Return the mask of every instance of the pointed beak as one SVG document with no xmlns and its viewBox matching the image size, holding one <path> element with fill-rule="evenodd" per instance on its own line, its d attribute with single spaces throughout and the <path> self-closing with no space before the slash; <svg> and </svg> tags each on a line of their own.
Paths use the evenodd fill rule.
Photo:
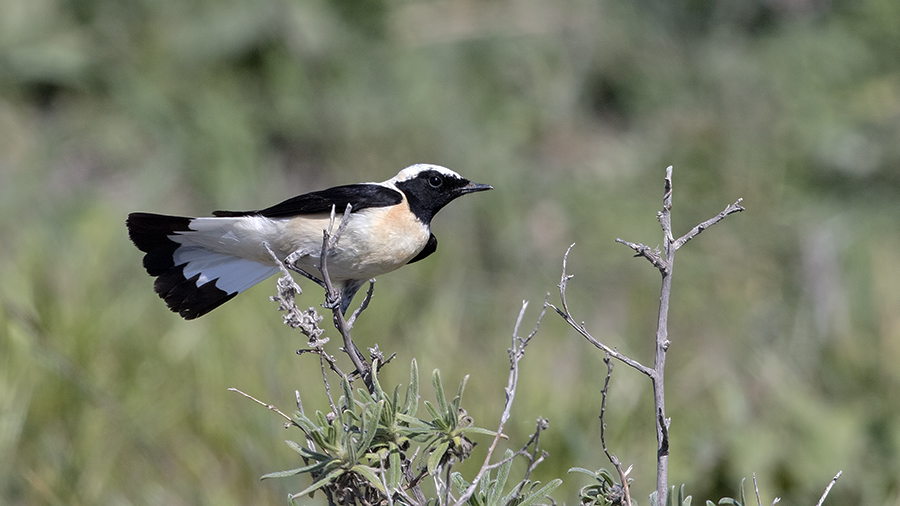
<svg viewBox="0 0 900 506">
<path fill-rule="evenodd" d="M 490 190 L 494 188 L 489 185 L 470 182 L 465 186 L 459 188 L 460 195 L 476 192 Z"/>
</svg>

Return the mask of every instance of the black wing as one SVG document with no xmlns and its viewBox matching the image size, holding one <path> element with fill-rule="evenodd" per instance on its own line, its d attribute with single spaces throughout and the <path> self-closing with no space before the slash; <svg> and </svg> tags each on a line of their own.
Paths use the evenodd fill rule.
<svg viewBox="0 0 900 506">
<path fill-rule="evenodd" d="M 333 206 L 338 214 L 342 214 L 349 203 L 352 207 L 352 212 L 373 207 L 385 207 L 399 204 L 402 200 L 402 196 L 399 191 L 376 184 L 354 184 L 335 187 L 294 197 L 266 209 L 251 211 L 215 211 L 213 215 L 219 217 L 230 217 L 256 215 L 272 218 L 277 218 L 320 213 L 330 213 Z"/>
<path fill-rule="evenodd" d="M 421 252 L 407 263 L 410 264 L 421 260 L 427 257 L 436 251 L 437 247 L 437 239 L 432 233 L 426 245 Z"/>
</svg>

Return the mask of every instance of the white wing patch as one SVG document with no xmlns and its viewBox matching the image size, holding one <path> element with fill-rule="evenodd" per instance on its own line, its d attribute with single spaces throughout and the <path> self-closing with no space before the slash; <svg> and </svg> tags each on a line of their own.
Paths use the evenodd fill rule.
<svg viewBox="0 0 900 506">
<path fill-rule="evenodd" d="M 214 280 L 217 288 L 227 293 L 241 292 L 264 280 L 277 272 L 278 268 L 261 264 L 253 261 L 222 254 L 211 252 L 200 247 L 180 246 L 173 255 L 174 265 L 186 264 L 183 271 L 185 278 L 189 279 L 199 274 L 196 283 L 198 287 Z"/>
<path fill-rule="evenodd" d="M 201 218 L 193 219 L 190 224 L 192 231 L 179 233 L 168 237 L 174 241 L 181 244 L 173 254 L 174 266 L 185 264 L 184 275 L 187 280 L 198 274 L 197 287 L 213 281 L 216 287 L 227 293 L 241 292 L 262 281 L 277 272 L 278 268 L 271 264 L 267 265 L 260 262 L 268 259 L 262 244 L 278 231 L 270 219 L 257 217 L 240 217 L 236 218 Z"/>
</svg>

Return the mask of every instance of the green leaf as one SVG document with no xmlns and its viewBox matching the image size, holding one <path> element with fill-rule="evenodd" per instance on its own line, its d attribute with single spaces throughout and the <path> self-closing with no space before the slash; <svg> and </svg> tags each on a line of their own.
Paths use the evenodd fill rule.
<svg viewBox="0 0 900 506">
<path fill-rule="evenodd" d="M 341 385 L 343 392 L 342 407 L 347 411 L 351 411 L 354 409 L 353 402 L 353 398 L 352 389 L 348 379 L 345 375 L 341 381 Z"/>
<path fill-rule="evenodd" d="M 301 455 L 305 457 L 313 459 L 321 462 L 331 460 L 334 458 L 327 455 L 312 451 L 298 443 L 290 440 L 285 440 L 286 444 L 292 449 Z"/>
<path fill-rule="evenodd" d="M 358 459 L 357 450 L 354 438 L 353 433 L 348 431 L 353 429 L 344 425 L 344 429 L 341 434 L 342 438 L 341 437 L 342 451 L 336 455 L 345 463 L 350 464 L 356 464 Z"/>
<path fill-rule="evenodd" d="M 442 416 L 437 410 L 429 401 L 425 401 L 424 404 L 429 413 L 432 417 L 434 423 L 438 425 L 441 429 L 445 430 L 447 429 L 445 421 Z"/>
<path fill-rule="evenodd" d="M 435 390 L 436 400 L 441 413 L 447 413 L 447 404 L 445 395 L 439 370 L 435 369 L 433 372 L 433 386 Z"/>
<path fill-rule="evenodd" d="M 745 494 L 745 486 L 746 478 L 742 478 L 740 488 L 740 503 L 744 505 L 746 505 L 747 504 Z"/>
<path fill-rule="evenodd" d="M 391 399 L 391 406 L 394 411 L 401 411 L 402 406 L 400 405 L 399 390 L 400 386 L 396 385 L 393 391 Z"/>
<path fill-rule="evenodd" d="M 571 473 L 575 472 L 587 475 L 595 478 L 599 480 L 600 476 L 596 472 L 580 467 L 573 467 L 568 469 L 567 473 Z"/>
<path fill-rule="evenodd" d="M 472 484 L 465 480 L 460 472 L 453 472 L 451 475 L 451 480 L 455 486 L 458 494 L 463 494 L 468 488 Z"/>
<path fill-rule="evenodd" d="M 365 427 L 360 440 L 357 445 L 356 454 L 353 459 L 357 460 L 368 450 L 377 432 L 382 410 L 385 402 L 382 400 L 375 404 L 371 411 L 364 411 L 364 419 Z M 365 420 L 366 414 L 368 412 L 368 420 Z"/>
<path fill-rule="evenodd" d="M 532 493 L 517 506 L 530 506 L 550 495 L 552 492 L 562 484 L 562 480 L 557 478 L 551 481 L 546 485 L 537 491 Z"/>
<path fill-rule="evenodd" d="M 400 486 L 402 475 L 400 452 L 399 448 L 395 443 L 391 442 L 388 447 L 390 451 L 389 455 L 388 484 L 392 491 L 397 490 Z"/>
<path fill-rule="evenodd" d="M 383 484 L 380 480 L 374 468 L 360 464 L 357 464 L 350 469 L 364 478 L 375 488 L 382 492 L 386 492 Z"/>
<path fill-rule="evenodd" d="M 410 381 L 406 391 L 406 397 L 403 409 L 401 411 L 411 416 L 415 415 L 417 410 L 419 397 L 419 382 L 417 364 L 416 359 L 411 360 Z"/>
<path fill-rule="evenodd" d="M 335 453 L 341 450 L 341 445 L 340 434 L 334 423 L 325 427 L 321 434 L 321 442 L 317 441 L 319 445 L 330 450 Z M 337 420 L 337 424 L 343 427 L 343 423 Z"/>
<path fill-rule="evenodd" d="M 469 374 L 465 375 L 459 386 L 458 390 L 457 397 L 461 399 L 462 396 L 470 376 L 468 375 Z"/>
<path fill-rule="evenodd" d="M 692 498 L 689 496 L 685 497 L 684 493 L 684 489 L 685 485 L 681 483 L 678 493 L 678 506 L 690 506 Z"/>
<path fill-rule="evenodd" d="M 717 505 L 713 502 L 709 500 L 706 501 L 706 506 L 715 506 Z"/>
<path fill-rule="evenodd" d="M 327 466 L 329 462 L 315 462 L 317 463 L 295 469 L 270 473 L 264 475 L 259 479 L 262 480 L 273 478 L 277 478 L 288 477 L 307 472 L 314 472 Z"/>
<path fill-rule="evenodd" d="M 317 426 L 307 417 L 303 414 L 298 411 L 295 411 L 292 416 L 292 420 L 299 425 L 303 431 L 307 434 L 318 430 L 318 426 Z"/>
<path fill-rule="evenodd" d="M 736 500 L 732 498 L 727 498 L 727 497 L 719 500 L 718 504 L 720 505 L 741 506 L 741 503 Z"/>
<path fill-rule="evenodd" d="M 568 473 L 576 472 L 584 474 L 595 478 L 598 482 L 603 483 L 608 486 L 612 486 L 615 482 L 610 473 L 606 468 L 602 468 L 595 472 L 584 468 L 578 467 L 573 467 L 568 470 Z"/>
<path fill-rule="evenodd" d="M 493 506 L 497 505 L 507 481 L 512 464 L 511 457 L 515 454 L 511 449 L 507 449 L 504 455 L 504 459 L 509 459 L 498 468 L 498 472 L 496 480 L 490 490 L 488 496 L 487 503 L 489 506 Z"/>
<path fill-rule="evenodd" d="M 456 397 L 451 401 L 449 408 L 447 411 L 448 415 L 452 417 L 452 425 L 454 429 L 458 422 L 459 414 L 460 410 L 461 398 L 470 375 L 465 375 L 458 388 L 458 392 Z"/>
<path fill-rule="evenodd" d="M 361 388 L 357 390 L 357 397 L 355 400 L 355 406 L 358 408 L 362 407 L 371 402 L 375 402 L 375 397 L 369 394 L 367 390 Z"/>
<path fill-rule="evenodd" d="M 303 495 L 310 494 L 334 481 L 338 476 L 342 475 L 345 471 L 342 467 L 337 467 L 316 481 L 306 489 L 291 496 L 292 500 Z"/>
<path fill-rule="evenodd" d="M 447 451 L 449 447 L 449 441 L 442 441 L 435 449 L 429 457 L 428 460 L 427 467 L 429 474 L 433 474 L 439 466 L 442 459 Z"/>
<path fill-rule="evenodd" d="M 307 448 L 296 442 L 291 440 L 286 440 L 285 443 L 292 449 L 301 455 L 306 456 Z"/>
<path fill-rule="evenodd" d="M 378 379 L 378 372 L 376 367 L 373 367 L 371 371 L 373 383 L 375 397 L 383 400 L 386 396 L 384 391 L 382 388 Z M 367 395 L 369 393 L 366 391 Z"/>
<path fill-rule="evenodd" d="M 432 427 L 428 423 L 417 418 L 403 413 L 397 413 L 397 419 L 408 424 L 413 427 L 422 428 L 424 429 Z"/>
<path fill-rule="evenodd" d="M 472 433 L 492 436 L 496 436 L 496 432 L 484 428 L 476 427 L 466 427 L 468 428 L 463 428 L 458 431 L 459 434 L 468 434 Z"/>
</svg>

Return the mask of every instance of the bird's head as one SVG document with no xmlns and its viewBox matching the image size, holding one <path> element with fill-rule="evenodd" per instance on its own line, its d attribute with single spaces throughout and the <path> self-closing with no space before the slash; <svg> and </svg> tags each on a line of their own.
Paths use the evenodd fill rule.
<svg viewBox="0 0 900 506">
<path fill-rule="evenodd" d="M 421 221 L 427 225 L 438 211 L 453 200 L 465 194 L 493 189 L 491 185 L 473 183 L 453 171 L 441 166 L 425 164 L 416 164 L 402 170 L 398 175 L 384 183 L 395 187 L 405 195 L 411 210 Z"/>
</svg>

